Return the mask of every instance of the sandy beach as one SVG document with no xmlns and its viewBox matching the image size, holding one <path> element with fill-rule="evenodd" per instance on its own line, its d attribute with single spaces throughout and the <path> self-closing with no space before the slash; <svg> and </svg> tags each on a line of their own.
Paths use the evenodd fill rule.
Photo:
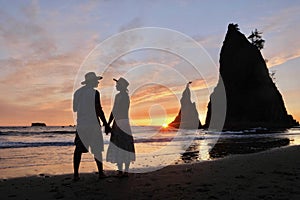
<svg viewBox="0 0 300 200">
<path fill-rule="evenodd" d="M 195 164 L 173 165 L 154 172 L 142 174 L 132 174 L 127 178 L 120 178 L 114 177 L 115 171 L 105 171 L 110 177 L 99 180 L 94 172 L 81 174 L 81 179 L 77 182 L 72 182 L 72 174 L 56 175 L 37 174 L 36 176 L 32 176 L 8 179 L 1 179 L 0 186 L 1 199 L 111 199 L 296 199 L 300 199 L 300 146 L 290 146 L 252 154 L 230 156 L 225 158 L 212 161 L 207 161 Z"/>
</svg>

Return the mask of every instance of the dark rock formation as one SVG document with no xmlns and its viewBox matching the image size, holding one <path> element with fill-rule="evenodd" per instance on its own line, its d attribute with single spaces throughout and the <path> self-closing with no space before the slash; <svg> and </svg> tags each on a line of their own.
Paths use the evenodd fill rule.
<svg viewBox="0 0 300 200">
<path fill-rule="evenodd" d="M 182 98 L 180 99 L 181 107 L 180 111 L 179 112 L 174 121 L 169 124 L 168 126 L 176 128 L 187 129 L 197 129 L 202 127 L 201 123 L 199 119 L 198 113 L 196 107 L 195 102 L 191 102 L 191 96 L 189 86 L 190 82 L 186 85 L 186 87 L 182 94 Z"/>
<path fill-rule="evenodd" d="M 38 122 L 34 122 L 36 123 L 32 123 L 31 126 L 46 126 L 46 124 L 44 123 Z"/>
<path fill-rule="evenodd" d="M 257 127 L 274 128 L 287 128 L 298 124 L 291 115 L 288 115 L 284 104 L 283 98 L 270 77 L 265 61 L 257 47 L 250 43 L 247 39 L 238 29 L 234 24 L 229 24 L 227 32 L 223 44 L 220 55 L 220 75 L 223 81 L 226 93 L 227 105 L 226 116 L 224 124 L 224 129 L 240 129 Z M 218 84 L 211 95 L 209 102 L 205 127 L 208 127 L 211 121 L 212 113 L 212 100 L 221 90 L 220 79 Z"/>
<path fill-rule="evenodd" d="M 269 137 L 251 138 L 247 137 L 243 138 L 244 137 L 238 138 L 227 138 L 225 137 L 218 140 L 218 141 L 209 152 L 210 158 L 217 158 L 224 157 L 228 155 L 242 154 L 246 154 L 259 152 L 279 147 L 286 146 L 290 144 L 290 142 L 289 138 L 277 137 Z"/>
</svg>

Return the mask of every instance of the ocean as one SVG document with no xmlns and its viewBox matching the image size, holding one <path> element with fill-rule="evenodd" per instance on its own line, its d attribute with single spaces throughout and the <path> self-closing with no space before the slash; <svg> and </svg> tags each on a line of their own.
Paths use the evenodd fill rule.
<svg viewBox="0 0 300 200">
<path fill-rule="evenodd" d="M 156 170 L 168 165 L 175 164 L 193 163 L 217 159 L 236 154 L 252 153 L 280 147 L 300 144 L 300 127 L 291 128 L 286 130 L 278 131 L 270 131 L 260 128 L 241 131 L 216 132 L 203 130 L 169 130 L 154 126 L 132 126 L 132 131 L 134 138 L 136 153 L 136 161 L 131 166 L 131 172 L 140 173 Z M 74 148 L 75 127 L 63 126 L 49 126 L 45 127 L 0 127 L 0 178 L 30 175 L 38 173 L 60 174 L 61 173 L 72 173 L 72 159 Z M 91 170 L 96 170 L 92 155 L 84 155 L 82 159 L 82 167 L 81 171 L 87 172 Z M 114 164 L 108 163 L 105 160 L 110 135 L 103 134 L 105 146 L 104 144 L 103 160 L 105 169 L 116 169 Z"/>
</svg>

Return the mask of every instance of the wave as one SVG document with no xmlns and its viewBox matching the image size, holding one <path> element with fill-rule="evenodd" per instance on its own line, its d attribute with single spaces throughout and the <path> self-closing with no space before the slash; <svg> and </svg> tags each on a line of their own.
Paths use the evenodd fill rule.
<svg viewBox="0 0 300 200">
<path fill-rule="evenodd" d="M 71 142 L 70 139 L 69 137 L 69 141 L 54 141 L 34 142 L 0 142 L 0 149 L 15 148 L 22 148 L 35 147 L 54 146 L 72 146 L 74 145 L 73 140 Z M 172 141 L 177 142 L 197 140 L 211 139 L 215 139 L 215 137 L 211 137 L 207 138 L 203 137 L 193 137 L 195 138 L 187 137 L 175 137 L 177 138 L 169 137 L 160 137 L 158 138 L 135 138 L 134 141 L 135 144 L 140 143 L 167 143 Z M 107 145 L 109 144 L 109 140 L 104 140 L 104 144 Z"/>
<path fill-rule="evenodd" d="M 48 134 L 74 134 L 77 132 L 75 131 L 41 131 L 37 132 L 29 131 L 0 131 L 0 136 L 3 135 L 31 135 Z"/>
<path fill-rule="evenodd" d="M 244 139 L 272 137 L 279 136 L 294 137 L 298 137 L 300 134 L 299 128 L 288 129 L 289 131 L 280 133 L 276 132 L 258 134 L 258 132 L 243 132 L 238 131 L 216 132 L 209 132 L 203 130 L 194 134 L 194 131 L 186 131 L 180 132 L 181 135 L 175 134 L 161 133 L 157 135 L 155 134 L 159 129 L 156 127 L 133 127 L 134 143 L 165 143 L 173 141 L 175 142 L 179 142 L 208 140 L 213 142 L 217 139 L 235 139 L 244 138 Z M 68 129 L 58 128 L 35 130 L 28 128 L 25 130 L 22 128 L 14 129 L 4 129 L 6 130 L 0 128 L 1 132 L 0 133 L 0 149 L 13 148 L 39 147 L 48 146 L 71 146 L 75 144 L 73 144 L 75 129 Z M 110 135 L 106 136 L 104 133 L 104 141 L 107 146 L 109 142 Z"/>
<path fill-rule="evenodd" d="M 72 142 L 33 142 L 35 143 L 29 142 L 30 143 L 24 142 L 11 142 L 7 143 L 1 144 L 0 149 L 15 148 L 19 148 L 34 147 L 38 147 L 55 146 L 72 146 L 75 144 Z"/>
</svg>

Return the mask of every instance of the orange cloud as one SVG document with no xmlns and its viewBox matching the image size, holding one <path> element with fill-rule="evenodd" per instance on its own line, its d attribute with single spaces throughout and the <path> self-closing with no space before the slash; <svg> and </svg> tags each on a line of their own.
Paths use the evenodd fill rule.
<svg viewBox="0 0 300 200">
<path fill-rule="evenodd" d="M 269 67 L 273 67 L 284 63 L 288 61 L 293 59 L 298 58 L 300 57 L 300 49 L 298 49 L 293 52 L 284 52 L 278 53 L 278 54 L 273 56 L 272 58 L 268 59 L 267 66 Z"/>
<path fill-rule="evenodd" d="M 59 102 L 54 102 L 51 106 L 38 108 L 34 106 L 20 105 L 16 105 L 12 103 L 1 100 L 0 103 L 1 114 L 0 117 L 0 126 L 14 126 L 16 125 L 21 126 L 25 126 L 29 125 L 33 122 L 46 122 L 47 125 L 65 125 L 74 124 L 72 113 L 68 110 L 64 110 L 69 103 L 69 102 L 65 101 Z M 54 109 L 52 108 L 58 106 Z"/>
</svg>

